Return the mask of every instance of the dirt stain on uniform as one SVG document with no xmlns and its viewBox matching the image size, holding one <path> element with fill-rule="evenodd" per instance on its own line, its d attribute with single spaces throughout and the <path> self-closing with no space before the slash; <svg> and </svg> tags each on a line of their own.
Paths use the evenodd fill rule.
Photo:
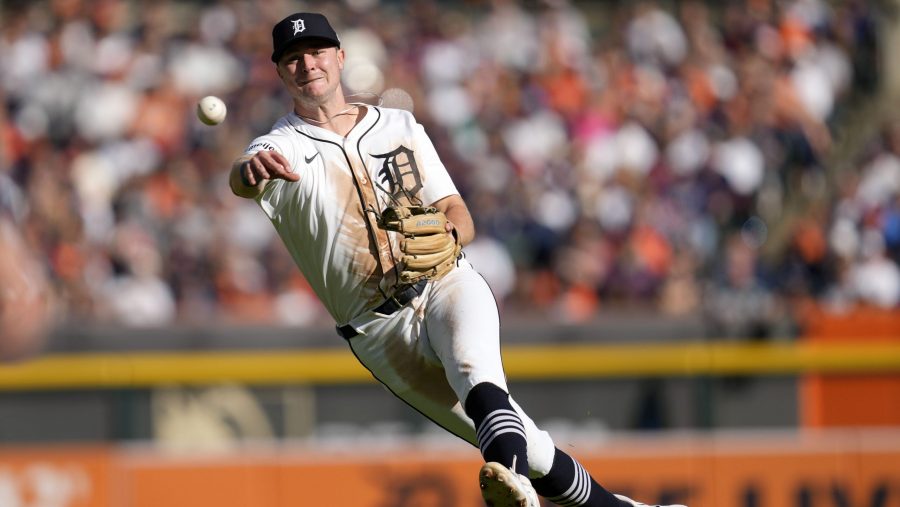
<svg viewBox="0 0 900 507">
<path fill-rule="evenodd" d="M 392 337 L 385 340 L 385 347 L 384 354 L 388 362 L 395 371 L 413 391 L 424 396 L 435 403 L 451 408 L 458 402 L 456 395 L 448 383 L 444 368 L 429 361 L 416 348 L 422 346 L 418 341 L 408 343 L 400 337 Z"/>
<path fill-rule="evenodd" d="M 378 255 L 378 246 L 373 243 L 369 223 L 363 209 L 364 203 L 360 202 L 359 195 L 352 175 L 347 168 L 339 164 L 332 164 L 328 171 L 335 199 L 343 204 L 343 213 L 340 226 L 337 231 L 338 237 L 336 241 L 346 256 L 346 265 L 351 275 L 358 280 L 362 288 L 360 296 L 366 299 L 365 306 L 370 306 L 381 300 L 383 296 L 378 289 L 383 274 Z"/>
</svg>

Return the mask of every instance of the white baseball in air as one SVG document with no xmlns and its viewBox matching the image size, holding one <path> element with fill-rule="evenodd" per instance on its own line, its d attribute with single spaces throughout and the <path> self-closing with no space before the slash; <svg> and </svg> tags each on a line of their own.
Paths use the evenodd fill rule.
<svg viewBox="0 0 900 507">
<path fill-rule="evenodd" d="M 225 103 L 219 98 L 215 96 L 206 96 L 199 101 L 197 107 L 197 116 L 205 125 L 217 125 L 224 121 L 227 113 L 227 109 Z"/>
</svg>

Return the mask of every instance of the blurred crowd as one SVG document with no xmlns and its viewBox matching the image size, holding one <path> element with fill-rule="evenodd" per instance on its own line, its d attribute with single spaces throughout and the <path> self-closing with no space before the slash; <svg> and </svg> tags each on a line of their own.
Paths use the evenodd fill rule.
<svg viewBox="0 0 900 507">
<path fill-rule="evenodd" d="M 798 301 L 817 301 L 837 310 L 861 304 L 897 309 L 900 299 L 900 125 L 888 125 L 865 148 L 826 200 L 814 200 L 831 181 L 827 170 L 836 132 L 862 98 L 874 96 L 879 87 L 876 12 L 864 1 L 783 0 L 631 2 L 411 1 L 345 0 L 341 2 L 48 0 L 2 2 L 0 33 L 0 208 L 18 227 L 44 265 L 65 322 L 96 322 L 130 326 L 221 323 L 307 325 L 329 321 L 256 205 L 232 196 L 226 183 L 229 163 L 291 107 L 271 63 L 271 25 L 293 11 L 323 11 L 337 28 L 346 51 L 345 84 L 358 100 L 411 109 L 428 131 L 473 213 L 479 236 L 466 253 L 489 280 L 505 314 L 525 313 L 573 323 L 625 306 L 673 315 L 704 314 L 724 335 L 761 336 Z M 224 125 L 204 126 L 194 116 L 195 101 L 209 93 L 222 97 L 230 109 Z M 793 199 L 813 203 L 798 211 Z"/>
</svg>

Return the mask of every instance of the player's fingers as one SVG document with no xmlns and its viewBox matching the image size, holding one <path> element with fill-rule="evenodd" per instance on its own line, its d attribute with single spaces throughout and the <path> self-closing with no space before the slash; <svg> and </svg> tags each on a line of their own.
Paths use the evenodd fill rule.
<svg viewBox="0 0 900 507">
<path fill-rule="evenodd" d="M 452 222 L 451 223 L 448 219 L 445 225 L 446 232 L 452 235 L 456 243 L 460 242 L 458 230 L 457 232 L 455 226 Z"/>
<path fill-rule="evenodd" d="M 282 175 L 286 180 L 293 181 L 298 181 L 300 177 L 299 174 L 294 171 L 290 163 L 282 154 L 273 151 L 272 156 L 273 160 L 281 165 L 285 169 Z"/>
<path fill-rule="evenodd" d="M 251 187 L 256 186 L 257 182 L 256 176 L 253 174 L 252 165 L 250 159 L 241 165 L 240 172 L 241 178 L 243 183 L 247 186 Z"/>
<path fill-rule="evenodd" d="M 276 162 L 288 169 L 290 168 L 290 164 L 288 160 L 281 153 L 274 151 L 270 151 L 271 158 Z"/>
<path fill-rule="evenodd" d="M 282 163 L 273 162 L 273 164 L 277 169 L 277 176 L 286 180 L 293 181 L 299 180 L 299 174 L 295 173 L 290 165 L 290 164 L 285 161 L 282 165 Z"/>
<path fill-rule="evenodd" d="M 267 152 L 262 152 L 260 156 L 267 170 L 272 178 L 281 178 L 286 180 L 295 181 L 299 180 L 299 175 L 295 174 L 292 169 L 290 164 L 284 156 L 277 152 L 273 151 L 265 151 Z"/>
<path fill-rule="evenodd" d="M 253 157 L 250 161 L 254 175 L 258 177 L 258 179 L 265 180 L 272 178 L 269 173 L 263 164 L 258 157 Z"/>
</svg>

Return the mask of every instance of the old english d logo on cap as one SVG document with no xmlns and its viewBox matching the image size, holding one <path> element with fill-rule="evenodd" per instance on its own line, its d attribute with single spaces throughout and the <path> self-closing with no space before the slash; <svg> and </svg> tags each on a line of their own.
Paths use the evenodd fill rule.
<svg viewBox="0 0 900 507">
<path fill-rule="evenodd" d="M 302 18 L 298 18 L 300 19 L 292 20 L 294 32 L 294 36 L 302 32 L 306 29 L 304 20 Z"/>
<path fill-rule="evenodd" d="M 336 33 L 325 16 L 317 13 L 295 13 L 278 22 L 272 30 L 273 46 L 272 61 L 277 63 L 288 47 L 297 41 L 311 39 L 316 39 L 340 48 L 340 41 Z"/>
</svg>

